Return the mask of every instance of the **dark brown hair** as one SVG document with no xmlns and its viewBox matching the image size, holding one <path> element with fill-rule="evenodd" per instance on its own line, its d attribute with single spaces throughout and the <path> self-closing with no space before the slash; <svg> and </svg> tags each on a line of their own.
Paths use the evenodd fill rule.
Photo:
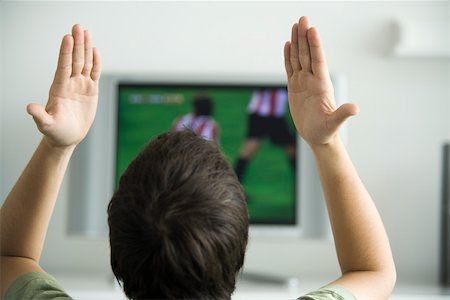
<svg viewBox="0 0 450 300">
<path fill-rule="evenodd" d="M 148 144 L 129 166 L 120 179 L 119 186 L 108 206 L 108 221 L 110 229 L 111 261 L 112 269 L 117 279 L 123 286 L 125 294 L 131 299 L 229 299 L 235 288 L 236 276 L 243 265 L 248 236 L 248 212 L 242 189 L 232 168 L 215 143 L 206 141 L 189 131 L 163 133 Z"/>
</svg>

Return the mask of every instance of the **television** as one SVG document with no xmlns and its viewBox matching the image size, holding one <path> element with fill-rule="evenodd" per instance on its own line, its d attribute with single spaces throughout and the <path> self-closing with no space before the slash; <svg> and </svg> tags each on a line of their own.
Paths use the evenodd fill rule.
<svg viewBox="0 0 450 300">
<path fill-rule="evenodd" d="M 286 93 L 285 76 L 212 76 L 173 75 L 123 74 L 103 74 L 100 83 L 100 93 L 96 119 L 87 137 L 77 148 L 70 163 L 68 193 L 68 216 L 67 231 L 69 235 L 103 237 L 108 235 L 106 208 L 117 185 L 118 179 L 128 164 L 148 141 L 165 131 L 172 130 L 178 119 L 193 112 L 193 103 L 198 96 L 206 96 L 213 102 L 211 115 L 218 128 L 218 143 L 234 169 L 247 137 L 249 118 L 249 104 L 257 91 L 265 91 L 269 95 Z M 319 179 L 311 150 L 301 138 L 294 136 L 295 160 L 290 159 L 283 144 L 266 137 L 260 139 L 259 149 L 249 161 L 241 181 L 246 194 L 250 217 L 250 235 L 257 238 L 331 238 L 331 232 Z M 334 75 L 332 79 L 338 104 L 342 104 L 346 94 L 345 77 Z M 287 108 L 282 118 L 291 132 L 295 131 Z M 345 126 L 340 129 L 345 142 Z"/>
<path fill-rule="evenodd" d="M 116 165 L 115 179 L 117 183 L 121 175 L 140 150 L 152 139 L 164 132 L 171 130 L 190 130 L 213 143 L 217 143 L 233 167 L 239 169 L 241 183 L 245 191 L 251 225 L 293 225 L 298 223 L 296 192 L 297 171 L 295 160 L 297 144 L 295 130 L 288 108 L 286 86 L 274 84 L 231 84 L 185 83 L 119 82 L 117 86 Z M 247 148 L 251 149 L 252 157 L 247 154 Z"/>
</svg>

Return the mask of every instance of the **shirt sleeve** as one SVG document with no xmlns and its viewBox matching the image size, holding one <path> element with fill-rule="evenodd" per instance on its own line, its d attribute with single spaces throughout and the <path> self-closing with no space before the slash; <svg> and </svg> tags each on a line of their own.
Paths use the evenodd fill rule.
<svg viewBox="0 0 450 300">
<path fill-rule="evenodd" d="M 31 299 L 48 300 L 46 299 L 59 300 L 72 300 L 72 298 L 67 294 L 54 277 L 46 273 L 36 272 L 30 272 L 18 277 L 6 291 L 4 299 L 7 300 L 12 300 L 22 299 L 24 300 Z"/>
<path fill-rule="evenodd" d="M 328 285 L 326 286 L 299 298 L 297 299 L 300 300 L 357 300 L 355 296 L 347 289 L 342 286 L 338 285 Z"/>
</svg>

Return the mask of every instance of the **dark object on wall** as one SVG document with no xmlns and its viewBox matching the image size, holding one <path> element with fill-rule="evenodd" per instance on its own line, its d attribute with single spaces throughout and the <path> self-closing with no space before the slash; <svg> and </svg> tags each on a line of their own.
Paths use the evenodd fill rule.
<svg viewBox="0 0 450 300">
<path fill-rule="evenodd" d="M 450 143 L 448 143 L 443 145 L 442 170 L 442 188 L 441 195 L 442 193 L 441 214 L 441 244 L 440 267 L 440 283 L 444 286 L 450 286 Z"/>
</svg>

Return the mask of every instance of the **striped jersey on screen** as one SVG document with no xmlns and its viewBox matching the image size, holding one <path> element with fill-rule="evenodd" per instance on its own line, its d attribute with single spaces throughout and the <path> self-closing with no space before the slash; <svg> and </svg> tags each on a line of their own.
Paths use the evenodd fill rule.
<svg viewBox="0 0 450 300">
<path fill-rule="evenodd" d="M 218 142 L 218 128 L 217 124 L 212 117 L 208 116 L 196 116 L 193 114 L 187 114 L 178 119 L 175 123 L 174 129 L 178 131 L 187 129 L 191 130 L 198 135 L 207 140 L 214 141 Z"/>
<path fill-rule="evenodd" d="M 254 91 L 248 108 L 248 112 L 252 114 L 256 114 L 260 116 L 267 117 L 283 117 L 286 111 L 288 97 L 286 89 L 260 89 Z"/>
</svg>

